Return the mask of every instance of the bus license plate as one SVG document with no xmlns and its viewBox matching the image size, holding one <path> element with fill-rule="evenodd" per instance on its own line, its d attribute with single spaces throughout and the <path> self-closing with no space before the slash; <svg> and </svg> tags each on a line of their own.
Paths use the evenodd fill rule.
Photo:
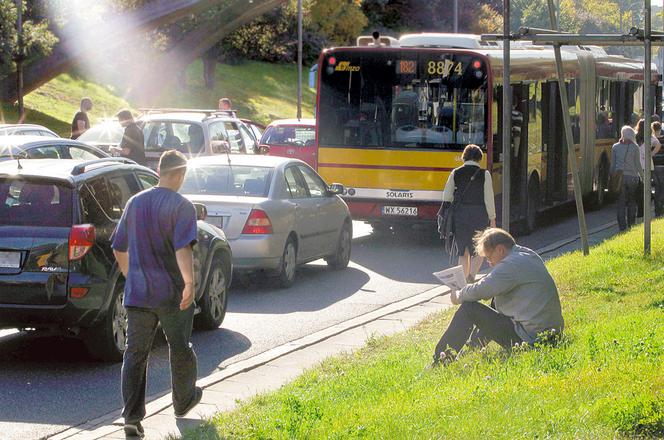
<svg viewBox="0 0 664 440">
<path fill-rule="evenodd" d="M 382 215 L 387 216 L 418 216 L 418 207 L 391 206 L 382 206 Z"/>
<path fill-rule="evenodd" d="M 21 252 L 0 252 L 0 268 L 20 268 L 20 262 Z"/>
</svg>

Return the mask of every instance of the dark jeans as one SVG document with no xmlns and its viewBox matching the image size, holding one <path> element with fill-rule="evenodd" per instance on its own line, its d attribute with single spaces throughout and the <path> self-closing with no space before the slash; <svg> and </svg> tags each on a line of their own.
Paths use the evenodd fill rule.
<svg viewBox="0 0 664 440">
<path fill-rule="evenodd" d="M 169 349 L 174 412 L 183 412 L 195 396 L 195 383 L 197 376 L 197 359 L 190 342 L 195 307 L 191 307 L 184 311 L 170 309 L 168 310 L 127 307 L 128 324 L 126 349 L 124 354 L 122 370 L 122 393 L 124 404 L 122 415 L 127 423 L 134 423 L 142 420 L 146 415 L 145 403 L 148 359 L 159 322 L 167 339 Z"/>
<path fill-rule="evenodd" d="M 442 352 L 450 349 L 458 353 L 472 336 L 473 344 L 485 344 L 492 340 L 508 350 L 516 343 L 521 343 L 522 339 L 517 334 L 511 319 L 488 306 L 478 302 L 464 302 L 458 309 L 448 327 L 437 344 L 434 353 L 434 361 L 438 360 Z"/>
<path fill-rule="evenodd" d="M 664 215 L 664 166 L 656 166 L 652 173 L 654 182 L 655 192 L 654 198 L 655 200 L 655 215 L 659 217 L 660 216 Z"/>
<path fill-rule="evenodd" d="M 636 219 L 638 190 L 640 179 L 635 176 L 623 176 L 622 183 L 619 194 L 617 204 L 617 219 L 620 230 L 623 231 L 634 224 Z"/>
</svg>

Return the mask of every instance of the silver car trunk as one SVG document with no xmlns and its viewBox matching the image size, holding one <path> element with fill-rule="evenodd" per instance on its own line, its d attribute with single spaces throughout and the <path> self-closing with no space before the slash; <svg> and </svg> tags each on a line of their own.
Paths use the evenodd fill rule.
<svg viewBox="0 0 664 440">
<path fill-rule="evenodd" d="M 261 197 L 236 196 L 195 195 L 184 194 L 192 202 L 206 205 L 208 212 L 207 222 L 221 228 L 224 232 L 229 240 L 237 239 L 241 234 L 251 210 L 258 205 L 268 199 Z"/>
</svg>

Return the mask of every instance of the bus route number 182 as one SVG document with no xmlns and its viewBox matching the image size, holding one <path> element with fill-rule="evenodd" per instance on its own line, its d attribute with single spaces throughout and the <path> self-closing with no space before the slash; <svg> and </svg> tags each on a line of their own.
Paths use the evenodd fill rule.
<svg viewBox="0 0 664 440">
<path fill-rule="evenodd" d="M 382 216 L 418 216 L 418 207 L 392 206 L 382 206 Z"/>
</svg>

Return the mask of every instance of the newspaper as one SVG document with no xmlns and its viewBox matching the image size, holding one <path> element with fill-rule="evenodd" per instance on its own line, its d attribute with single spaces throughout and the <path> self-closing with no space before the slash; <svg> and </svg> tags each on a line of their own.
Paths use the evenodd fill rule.
<svg viewBox="0 0 664 440">
<path fill-rule="evenodd" d="M 456 290 L 460 290 L 467 285 L 466 278 L 464 274 L 463 268 L 460 264 L 459 266 L 452 267 L 438 272 L 434 272 L 433 275 L 437 277 L 442 284 L 447 285 L 451 289 Z"/>
</svg>

